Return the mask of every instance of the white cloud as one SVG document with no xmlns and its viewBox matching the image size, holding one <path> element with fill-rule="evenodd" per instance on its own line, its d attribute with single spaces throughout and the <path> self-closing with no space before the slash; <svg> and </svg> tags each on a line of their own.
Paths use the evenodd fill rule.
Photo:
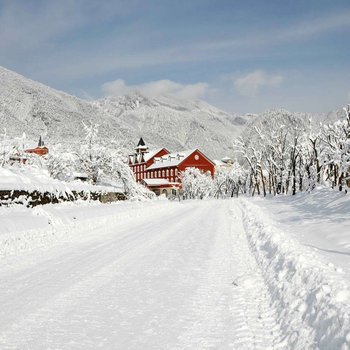
<svg viewBox="0 0 350 350">
<path fill-rule="evenodd" d="M 0 50 L 9 67 L 14 67 L 13 62 L 20 61 L 23 66 L 22 57 L 27 57 L 26 63 L 36 75 L 36 79 L 53 80 L 63 82 L 102 74 L 117 73 L 127 69 L 152 68 L 156 69 L 160 66 L 180 65 L 190 63 L 218 62 L 224 60 L 239 61 L 266 54 L 272 60 L 284 53 L 283 47 L 291 43 L 309 40 L 322 34 L 350 27 L 349 11 L 328 14 L 324 16 L 264 30 L 253 29 L 244 36 L 232 36 L 208 40 L 190 36 L 186 41 L 176 41 L 166 44 L 159 40 L 157 31 L 142 30 L 142 20 L 139 27 L 132 23 L 122 31 L 109 33 L 97 38 L 92 37 L 89 41 L 77 41 L 77 45 L 63 45 L 58 52 L 53 42 L 57 37 L 64 41 L 77 29 L 81 30 L 95 21 L 100 22 L 108 21 L 109 16 L 127 9 L 119 9 L 120 3 L 126 6 L 131 2 L 136 3 L 141 0 L 118 1 L 107 0 L 102 3 L 110 5 L 102 8 L 98 5 L 92 5 L 94 0 L 65 1 L 63 8 L 60 1 L 47 0 L 47 5 L 34 13 L 19 6 L 20 0 L 11 0 L 10 5 L 3 12 L 0 7 Z M 78 9 L 82 2 L 88 2 L 89 6 L 81 6 L 84 11 Z M 29 54 L 34 50 L 39 50 L 40 55 Z M 282 48 L 279 50 L 272 50 L 273 46 Z M 128 6 L 130 12 L 134 7 Z M 145 41 L 151 45 L 144 45 Z"/>
<path fill-rule="evenodd" d="M 102 88 L 104 95 L 109 95 L 118 96 L 137 91 L 147 96 L 152 97 L 163 95 L 168 95 L 184 99 L 196 99 L 204 97 L 209 91 L 209 84 L 201 82 L 193 84 L 182 84 L 169 80 L 160 80 L 142 84 L 138 85 L 126 85 L 123 79 L 117 79 L 117 80 L 103 84 Z"/>
<path fill-rule="evenodd" d="M 62 1 L 48 0 L 39 5 L 34 2 L 24 2 L 20 0 L 10 0 L 0 4 L 0 49 L 7 50 L 31 50 L 39 48 L 43 49 L 44 45 L 50 45 L 53 40 L 60 39 L 75 32 L 77 30 L 87 26 L 92 26 L 97 23 L 109 20 L 113 16 L 118 15 L 122 16 L 127 10 L 128 4 L 113 0 L 107 0 L 97 3 L 92 0 L 66 0 Z M 137 0 L 128 0 L 134 2 Z"/>
<path fill-rule="evenodd" d="M 282 82 L 284 78 L 280 75 L 269 74 L 260 70 L 256 70 L 252 72 L 238 78 L 234 80 L 234 85 L 239 94 L 246 96 L 255 96 L 259 91 L 261 89 L 265 87 L 278 87 Z"/>
</svg>

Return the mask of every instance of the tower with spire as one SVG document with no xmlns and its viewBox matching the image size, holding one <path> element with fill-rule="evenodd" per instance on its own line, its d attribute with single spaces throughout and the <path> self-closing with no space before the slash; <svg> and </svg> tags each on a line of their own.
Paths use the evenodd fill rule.
<svg viewBox="0 0 350 350">
<path fill-rule="evenodd" d="M 145 143 L 142 137 L 141 137 L 139 141 L 135 150 L 136 150 L 136 154 L 142 154 L 147 152 L 148 150 L 148 148 Z"/>
<path fill-rule="evenodd" d="M 39 138 L 38 147 L 43 147 L 44 145 L 44 140 L 43 142 L 41 135 Z"/>
<path fill-rule="evenodd" d="M 42 156 L 44 156 L 48 154 L 49 153 L 49 149 L 45 146 L 44 142 L 41 136 L 39 138 L 38 145 L 34 148 L 30 148 L 25 150 L 26 153 L 30 153 L 35 154 Z"/>
</svg>

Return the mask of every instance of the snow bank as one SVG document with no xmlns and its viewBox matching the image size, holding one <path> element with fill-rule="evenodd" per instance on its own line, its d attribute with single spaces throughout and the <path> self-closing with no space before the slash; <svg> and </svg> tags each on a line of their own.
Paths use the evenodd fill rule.
<svg viewBox="0 0 350 350">
<path fill-rule="evenodd" d="M 295 196 L 279 196 L 267 199 L 260 199 L 256 198 L 253 200 L 254 204 L 258 205 L 262 213 L 270 218 L 277 223 L 279 228 L 289 236 L 298 241 L 303 245 L 311 247 L 317 254 L 322 255 L 322 260 L 330 262 L 337 266 L 341 267 L 347 275 L 347 279 L 350 281 L 350 195 L 335 189 L 333 190 L 327 187 L 319 187 L 309 193 L 299 193 Z"/>
<path fill-rule="evenodd" d="M 178 203 L 152 201 L 146 202 L 119 202 L 108 204 L 94 203 L 90 203 L 83 201 L 68 202 L 52 205 L 38 206 L 34 208 L 29 208 L 21 206 L 5 207 L 0 207 L 0 258 L 22 252 L 30 251 L 39 247 L 44 249 L 48 247 L 68 241 L 73 241 L 77 239 L 88 239 L 93 236 L 95 231 L 101 234 L 109 227 L 117 227 L 126 221 L 130 222 L 130 219 L 143 218 L 151 220 L 153 216 L 158 216 L 169 210 L 170 205 L 174 206 Z M 103 228 L 102 233 L 98 228 Z"/>
<path fill-rule="evenodd" d="M 293 239 L 277 228 L 276 223 L 268 218 L 263 213 L 258 207 L 246 199 L 240 199 L 240 204 L 242 208 L 244 225 L 252 252 L 262 269 L 265 281 L 269 288 L 273 305 L 278 312 L 279 322 L 286 341 L 290 349 L 350 349 L 350 284 L 344 277 L 343 271 L 330 263 L 325 263 L 315 251 Z"/>
<path fill-rule="evenodd" d="M 49 176 L 48 172 L 46 170 L 28 166 L 23 166 L 17 167 L 0 168 L 0 190 L 21 190 L 30 192 L 37 191 L 42 193 L 47 192 L 54 193 L 58 195 L 65 193 L 69 194 L 73 191 L 81 192 L 82 191 L 89 191 L 110 192 L 114 188 L 106 186 L 97 186 L 77 181 L 69 183 L 57 180 Z"/>
</svg>

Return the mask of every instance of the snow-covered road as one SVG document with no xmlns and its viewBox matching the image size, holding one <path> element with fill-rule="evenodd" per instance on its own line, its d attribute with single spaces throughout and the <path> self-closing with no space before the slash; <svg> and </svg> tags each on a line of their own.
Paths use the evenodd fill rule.
<svg viewBox="0 0 350 350">
<path fill-rule="evenodd" d="M 279 207 L 271 202 L 241 197 L 235 200 L 122 202 L 106 205 L 91 203 L 68 203 L 38 207 L 31 209 L 19 206 L 0 208 L 0 349 L 43 349 L 232 349 L 291 349 L 295 350 L 318 349 L 350 350 L 350 284 L 347 270 L 339 264 L 344 260 L 329 261 L 324 254 L 304 243 L 300 231 L 304 221 L 290 220 L 288 228 L 272 215 Z M 331 229 L 320 231 L 331 242 L 330 235 L 336 229 L 341 230 L 337 220 L 331 221 L 332 212 L 327 222 Z M 344 213 L 349 201 L 342 197 L 337 205 L 337 212 Z M 300 213 L 289 204 L 289 215 L 294 218 Z M 328 190 L 314 192 L 318 196 L 333 196 Z M 349 238 L 343 231 L 341 242 Z M 307 226 L 309 232 L 313 232 L 311 221 Z M 316 230 L 311 239 L 317 240 Z M 318 206 L 312 206 L 317 214 Z"/>
<path fill-rule="evenodd" d="M 243 349 L 284 348 L 279 329 L 268 292 L 256 261 L 250 252 L 242 223 L 240 208 L 231 201 L 209 201 L 207 202 L 173 203 L 168 210 L 161 212 L 161 203 L 148 208 L 148 215 L 131 215 L 119 223 L 105 224 L 86 232 L 77 239 L 66 239 L 45 249 L 38 249 L 2 258 L 0 270 L 0 349 Z"/>
</svg>

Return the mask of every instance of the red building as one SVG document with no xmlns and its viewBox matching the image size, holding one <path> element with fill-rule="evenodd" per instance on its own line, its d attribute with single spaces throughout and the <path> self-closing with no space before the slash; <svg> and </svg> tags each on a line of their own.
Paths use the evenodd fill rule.
<svg viewBox="0 0 350 350">
<path fill-rule="evenodd" d="M 199 169 L 204 172 L 209 172 L 213 177 L 215 166 L 213 162 L 197 149 L 188 150 L 179 152 L 171 153 L 165 148 L 149 151 L 142 138 L 141 138 L 136 148 L 136 152 L 129 156 L 129 164 L 135 175 L 136 181 L 145 185 L 157 194 L 175 195 L 181 190 L 181 175 L 188 167 L 194 167 Z"/>
<path fill-rule="evenodd" d="M 41 136 L 40 136 L 38 144 L 38 146 L 34 148 L 26 149 L 25 152 L 28 153 L 33 153 L 42 156 L 44 156 L 49 153 L 49 149 L 45 146 L 43 141 L 42 140 Z"/>
</svg>

